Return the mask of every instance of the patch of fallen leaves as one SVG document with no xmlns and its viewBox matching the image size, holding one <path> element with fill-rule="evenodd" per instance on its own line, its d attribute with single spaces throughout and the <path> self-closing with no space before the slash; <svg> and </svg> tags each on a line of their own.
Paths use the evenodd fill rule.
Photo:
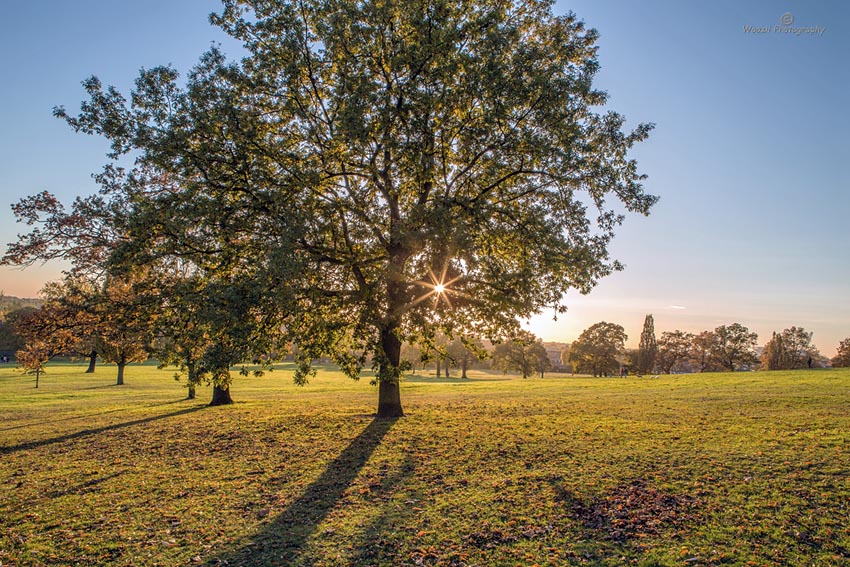
<svg viewBox="0 0 850 567">
<path fill-rule="evenodd" d="M 627 484 L 623 484 L 602 495 L 595 497 L 587 503 L 568 493 L 562 493 L 561 497 L 568 503 L 572 516 L 586 528 L 597 532 L 600 538 L 618 542 L 659 535 L 684 527 L 696 519 L 699 502 L 695 497 L 664 492 L 648 485 L 644 480 L 639 479 Z"/>
</svg>

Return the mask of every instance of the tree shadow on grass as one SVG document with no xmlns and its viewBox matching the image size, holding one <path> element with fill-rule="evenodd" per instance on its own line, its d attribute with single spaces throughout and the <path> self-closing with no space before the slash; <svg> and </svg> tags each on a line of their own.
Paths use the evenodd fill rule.
<svg viewBox="0 0 850 567">
<path fill-rule="evenodd" d="M 237 550 L 209 560 L 209 565 L 257 566 L 292 565 L 301 556 L 308 541 L 344 494 L 381 442 L 396 420 L 375 418 L 301 495 L 247 544 Z"/>
<path fill-rule="evenodd" d="M 66 442 L 89 436 L 133 426 L 149 423 L 163 419 L 192 413 L 207 407 L 206 405 L 200 405 L 164 414 L 156 415 L 140 419 L 95 428 L 87 429 L 51 438 L 28 442 L 10 446 L 0 447 L 0 456 L 17 452 L 23 450 L 30 450 L 53 444 Z"/>
<path fill-rule="evenodd" d="M 41 425 L 56 423 L 78 419 L 86 419 L 86 418 L 127 411 L 126 407 L 99 412 L 94 412 L 86 414 L 72 415 L 69 416 L 39 421 L 31 421 L 21 424 L 0 428 L 0 432 L 9 431 L 19 429 L 23 429 Z"/>
<path fill-rule="evenodd" d="M 379 504 L 379 513 L 361 526 L 360 533 L 348 559 L 348 565 L 402 564 L 402 558 L 398 556 L 398 542 L 403 536 L 398 532 L 407 529 L 417 512 L 416 504 L 424 500 L 424 496 L 410 488 L 409 478 L 415 474 L 416 465 L 412 457 L 408 456 L 392 474 L 388 474 L 380 483 L 378 499 L 383 500 L 383 504 Z M 401 492 L 404 496 L 403 507 L 393 501 L 393 495 L 397 495 Z"/>
<path fill-rule="evenodd" d="M 24 429 L 41 425 L 78 420 L 88 419 L 92 417 L 100 417 L 108 414 L 117 413 L 125 413 L 132 410 L 128 406 L 115 409 L 78 414 L 71 415 L 38 421 L 30 421 L 21 424 L 4 427 L 0 427 L 0 432 L 3 432 L 20 429 Z M 143 408 L 152 408 L 188 402 L 186 398 L 148 405 Z"/>
</svg>

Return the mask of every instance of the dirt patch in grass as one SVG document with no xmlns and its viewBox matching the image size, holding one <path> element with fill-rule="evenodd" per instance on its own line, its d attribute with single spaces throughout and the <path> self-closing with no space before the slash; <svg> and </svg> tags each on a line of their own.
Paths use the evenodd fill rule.
<svg viewBox="0 0 850 567">
<path fill-rule="evenodd" d="M 559 498 L 568 506 L 570 515 L 587 529 L 593 532 L 595 538 L 618 542 L 626 542 L 630 540 L 674 533 L 680 529 L 698 520 L 699 500 L 692 496 L 668 493 L 652 487 L 643 479 L 636 479 L 629 483 L 619 485 L 606 493 L 592 498 L 587 502 L 560 488 Z"/>
</svg>

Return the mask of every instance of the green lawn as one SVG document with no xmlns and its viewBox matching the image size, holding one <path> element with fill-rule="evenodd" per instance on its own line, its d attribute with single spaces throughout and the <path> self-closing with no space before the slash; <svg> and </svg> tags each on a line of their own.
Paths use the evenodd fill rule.
<svg viewBox="0 0 850 567">
<path fill-rule="evenodd" d="M 477 373 L 467 381 L 409 377 L 401 390 L 407 417 L 390 422 L 372 419 L 378 395 L 367 379 L 355 382 L 325 370 L 304 389 L 291 385 L 291 368 L 234 381 L 232 407 L 206 408 L 210 390 L 201 389 L 197 401 L 186 401 L 171 372 L 148 366 L 128 367 L 125 386 L 114 386 L 115 367 L 100 367 L 95 375 L 84 375 L 82 365 L 51 365 L 38 388 L 8 365 L 0 373 L 0 566 L 80 565 L 440 565 L 444 566 L 547 565 L 850 565 L 850 370 L 688 375 L 643 379 L 551 377 L 524 380 Z"/>
</svg>

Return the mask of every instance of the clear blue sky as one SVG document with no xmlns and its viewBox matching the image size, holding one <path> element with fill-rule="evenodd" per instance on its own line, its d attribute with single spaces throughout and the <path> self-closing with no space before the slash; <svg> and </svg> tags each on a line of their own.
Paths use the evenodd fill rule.
<svg viewBox="0 0 850 567">
<path fill-rule="evenodd" d="M 656 122 L 655 132 L 633 153 L 648 176 L 646 187 L 662 199 L 648 218 L 629 217 L 611 248 L 627 269 L 602 281 L 590 296 L 568 296 L 569 313 L 552 323 L 550 313 L 531 320 L 531 328 L 545 339 L 571 341 L 586 327 L 603 319 L 623 325 L 635 345 L 646 313 L 655 315 L 656 332 L 677 329 L 699 331 L 738 321 L 759 333 L 762 345 L 771 333 L 796 324 L 814 332 L 814 340 L 824 354 L 832 356 L 839 340 L 850 335 L 850 141 L 850 95 L 850 2 L 717 2 L 601 0 L 561 0 L 555 12 L 571 10 L 601 34 L 599 87 L 609 92 L 609 107 L 624 114 L 631 124 Z M 238 54 L 238 45 L 207 23 L 207 13 L 218 9 L 218 0 L 52 1 L 6 2 L 0 27 L 4 79 L 0 87 L 0 245 L 12 240 L 25 227 L 16 227 L 7 204 L 46 188 L 65 200 L 97 190 L 90 176 L 104 164 L 105 143 L 76 133 L 51 115 L 52 106 L 63 105 L 73 112 L 85 97 L 79 81 L 93 74 L 127 92 L 139 68 L 169 63 L 185 73 L 212 42 L 221 42 L 226 53 Z M 0 289 L 9 295 L 34 296 L 45 280 L 58 276 L 58 266 L 23 271 L 0 269 Z M 785 13 L 793 15 L 793 27 L 823 27 L 822 35 L 776 33 L 773 29 Z M 745 33 L 744 26 L 771 27 L 770 34 Z"/>
</svg>

